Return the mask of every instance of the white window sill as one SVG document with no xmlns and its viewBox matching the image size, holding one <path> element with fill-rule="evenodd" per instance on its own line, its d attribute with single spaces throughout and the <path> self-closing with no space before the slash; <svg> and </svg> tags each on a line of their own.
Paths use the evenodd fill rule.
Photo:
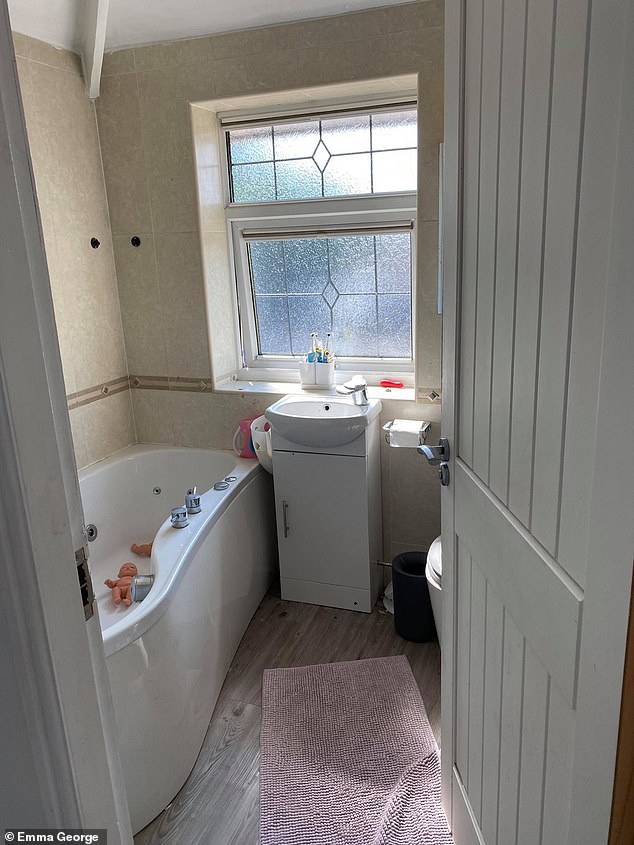
<svg viewBox="0 0 634 845">
<path fill-rule="evenodd" d="M 217 384 L 214 388 L 216 392 L 225 393 L 271 394 L 284 395 L 289 394 L 322 395 L 332 395 L 336 392 L 335 388 L 315 390 L 302 388 L 301 384 L 293 382 L 252 381 L 228 379 Z M 368 386 L 367 390 L 369 398 L 386 400 L 415 401 L 415 388 L 386 388 L 375 386 Z"/>
</svg>

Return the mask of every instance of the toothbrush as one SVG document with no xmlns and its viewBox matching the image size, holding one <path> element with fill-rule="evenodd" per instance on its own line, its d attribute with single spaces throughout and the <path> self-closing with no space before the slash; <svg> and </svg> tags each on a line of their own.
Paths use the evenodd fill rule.
<svg viewBox="0 0 634 845">
<path fill-rule="evenodd" d="M 326 363 L 330 363 L 332 356 L 331 357 L 330 344 L 332 335 L 329 331 L 326 336 L 326 341 L 324 353 L 324 360 Z"/>
<path fill-rule="evenodd" d="M 308 362 L 311 363 L 315 362 L 316 358 L 317 344 L 317 337 L 316 332 L 311 332 L 311 336 L 312 350 L 307 357 Z"/>
</svg>

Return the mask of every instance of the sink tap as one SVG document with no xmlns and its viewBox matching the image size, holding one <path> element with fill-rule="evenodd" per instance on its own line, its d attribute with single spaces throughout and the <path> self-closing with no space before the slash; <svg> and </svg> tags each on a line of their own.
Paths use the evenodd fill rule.
<svg viewBox="0 0 634 845">
<path fill-rule="evenodd" d="M 367 381 L 360 376 L 356 376 L 351 380 L 336 388 L 337 392 L 351 397 L 353 404 L 360 406 L 365 406 L 369 405 L 369 401 L 367 393 Z"/>
</svg>

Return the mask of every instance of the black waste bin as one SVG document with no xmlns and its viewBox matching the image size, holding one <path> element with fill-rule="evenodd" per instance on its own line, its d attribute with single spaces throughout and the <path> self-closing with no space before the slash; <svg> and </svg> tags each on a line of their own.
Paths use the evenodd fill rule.
<svg viewBox="0 0 634 845">
<path fill-rule="evenodd" d="M 409 641 L 418 642 L 425 642 L 437 639 L 427 579 L 425 573 L 427 552 L 406 552 L 396 556 L 392 561 L 394 610 L 395 629 L 400 636 Z"/>
</svg>

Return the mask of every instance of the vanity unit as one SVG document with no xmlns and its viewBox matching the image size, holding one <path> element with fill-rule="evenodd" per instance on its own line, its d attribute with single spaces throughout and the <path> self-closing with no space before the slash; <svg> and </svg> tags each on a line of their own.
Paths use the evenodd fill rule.
<svg viewBox="0 0 634 845">
<path fill-rule="evenodd" d="M 289 395 L 278 401 L 264 412 L 272 428 L 273 466 L 282 598 L 322 605 L 371 612 L 382 586 L 381 560 L 382 534 L 379 425 L 380 400 L 370 400 L 367 405 L 355 405 L 351 399 L 340 396 L 317 396 Z"/>
</svg>

